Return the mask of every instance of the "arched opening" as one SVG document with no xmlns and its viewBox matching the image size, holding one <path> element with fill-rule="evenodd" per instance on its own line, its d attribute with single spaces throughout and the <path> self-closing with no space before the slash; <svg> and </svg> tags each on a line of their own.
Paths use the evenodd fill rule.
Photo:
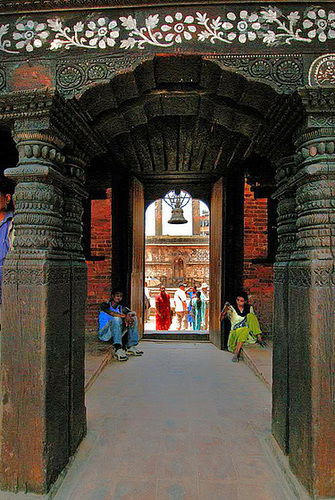
<svg viewBox="0 0 335 500">
<path fill-rule="evenodd" d="M 121 283 L 130 300 L 134 276 L 131 271 L 135 254 L 142 260 L 136 263 L 138 283 L 142 286 L 145 277 L 141 271 L 144 260 L 143 246 L 144 230 L 143 220 L 138 221 L 143 235 L 138 235 L 140 248 L 134 249 L 133 240 L 134 232 L 129 219 L 132 213 L 139 214 L 137 200 L 131 200 L 131 186 L 135 178 L 144 205 L 162 196 L 176 184 L 181 185 L 194 196 L 216 206 L 217 214 L 212 216 L 220 229 L 214 231 L 218 244 L 211 245 L 216 253 L 210 260 L 219 267 L 213 271 L 221 277 L 212 317 L 217 317 L 223 300 L 244 285 L 257 296 L 257 281 L 255 277 L 261 266 L 271 267 L 273 260 L 266 247 L 274 241 L 273 237 L 263 244 L 263 253 L 249 255 L 251 272 L 245 273 L 243 248 L 246 235 L 244 221 L 246 178 L 257 198 L 266 200 L 266 213 L 270 205 L 270 197 L 275 188 L 274 173 L 274 149 L 277 154 L 293 150 L 289 138 L 277 138 L 275 145 L 271 139 L 275 135 L 271 124 L 280 106 L 289 101 L 289 97 L 280 95 L 271 87 L 236 74 L 198 56 L 155 57 L 143 63 L 132 72 L 121 74 L 108 83 L 91 87 L 79 98 L 79 104 L 90 119 L 91 127 L 104 143 L 109 152 L 93 162 L 88 172 L 88 185 L 92 194 L 106 188 L 111 189 L 112 233 L 111 283 Z M 268 222 L 264 219 L 256 225 L 257 219 L 249 216 L 250 222 L 267 240 Z M 222 348 L 225 343 L 219 322 L 215 320 L 215 344 Z M 263 316 L 271 317 L 270 304 L 272 298 L 269 292 Z M 270 270 L 263 277 L 270 290 L 272 277 Z M 215 194 L 214 186 L 221 178 L 222 185 Z M 138 307 L 143 297 L 137 297 Z M 268 158 L 261 156 L 266 152 Z M 244 279 L 248 275 L 249 283 Z M 272 320 L 268 320 L 268 329 Z"/>
<path fill-rule="evenodd" d="M 186 192 L 182 191 L 184 195 L 182 213 L 174 212 L 170 200 L 160 199 L 150 204 L 146 211 L 145 266 L 145 292 L 148 299 L 145 303 L 145 323 L 144 328 L 145 338 L 151 338 L 149 332 L 155 332 L 155 338 L 159 337 L 159 332 L 180 331 L 191 333 L 208 331 L 209 305 L 209 252 L 210 218 L 209 207 L 200 200 L 191 198 Z M 174 297 L 181 282 L 185 285 L 186 305 L 186 311 L 181 311 L 184 315 L 182 326 L 178 323 L 179 319 L 177 312 L 178 306 Z M 195 310 L 195 300 L 198 291 L 200 295 L 199 310 Z M 161 295 L 161 286 L 164 286 L 165 294 Z M 168 294 L 169 304 L 167 304 L 166 294 Z"/>
</svg>

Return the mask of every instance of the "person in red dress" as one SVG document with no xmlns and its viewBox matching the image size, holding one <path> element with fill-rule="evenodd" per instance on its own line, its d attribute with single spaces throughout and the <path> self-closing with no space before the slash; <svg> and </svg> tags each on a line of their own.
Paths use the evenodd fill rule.
<svg viewBox="0 0 335 500">
<path fill-rule="evenodd" d="M 165 286 L 162 285 L 160 288 L 160 294 L 157 295 L 155 299 L 156 311 L 156 330 L 168 330 L 171 324 L 171 313 L 170 300 L 170 296 L 165 290 Z"/>
</svg>

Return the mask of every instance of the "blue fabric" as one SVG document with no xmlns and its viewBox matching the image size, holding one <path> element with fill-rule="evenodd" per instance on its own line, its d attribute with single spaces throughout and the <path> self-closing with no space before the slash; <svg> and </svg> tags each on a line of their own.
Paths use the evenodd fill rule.
<svg viewBox="0 0 335 500">
<path fill-rule="evenodd" d="M 128 330 L 128 336 L 127 347 L 131 347 L 137 345 L 139 341 L 138 332 L 138 321 L 136 317 L 134 317 L 134 324 L 126 329 L 125 330 L 124 322 L 123 318 L 111 316 L 103 312 L 99 312 L 99 330 L 98 335 L 99 339 L 103 341 L 107 341 L 112 340 L 113 344 L 118 344 L 122 345 L 122 335 Z"/>
<path fill-rule="evenodd" d="M 108 313 L 101 311 L 99 314 L 98 320 L 99 322 L 99 330 L 101 330 L 108 322 L 111 318 L 111 317 Z"/>
<path fill-rule="evenodd" d="M 13 218 L 13 212 L 8 212 L 4 218 L 0 223 L 0 305 L 2 302 L 2 271 L 5 258 L 9 249 L 9 245 L 8 236 L 9 227 Z"/>
<path fill-rule="evenodd" d="M 120 314 L 124 313 L 122 311 L 122 307 L 123 306 L 119 305 L 115 308 L 112 307 L 112 305 L 110 305 L 110 310 L 119 314 Z"/>
<path fill-rule="evenodd" d="M 248 327 L 247 322 L 247 317 L 244 318 L 244 319 L 237 323 L 233 326 L 232 330 L 236 330 L 238 328 L 244 327 Z"/>
</svg>

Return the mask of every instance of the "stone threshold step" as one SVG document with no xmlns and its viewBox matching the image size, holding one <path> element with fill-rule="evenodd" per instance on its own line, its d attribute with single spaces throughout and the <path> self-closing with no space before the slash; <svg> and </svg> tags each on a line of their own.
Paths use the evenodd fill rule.
<svg viewBox="0 0 335 500">
<path fill-rule="evenodd" d="M 144 333 L 141 340 L 172 340 L 177 341 L 181 340 L 188 341 L 209 342 L 209 333 L 192 333 L 182 332 L 182 333 L 178 331 L 174 332 L 170 331 L 165 333 L 161 332 Z"/>
</svg>

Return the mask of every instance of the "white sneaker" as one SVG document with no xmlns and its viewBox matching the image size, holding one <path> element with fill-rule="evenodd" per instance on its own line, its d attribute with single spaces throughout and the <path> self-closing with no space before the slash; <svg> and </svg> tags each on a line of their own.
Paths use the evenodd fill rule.
<svg viewBox="0 0 335 500">
<path fill-rule="evenodd" d="M 115 356 L 118 361 L 127 361 L 129 359 L 124 350 L 123 349 L 119 349 L 115 352 Z"/>
<path fill-rule="evenodd" d="M 134 346 L 127 348 L 126 353 L 127 354 L 128 354 L 136 356 L 142 356 L 143 352 L 144 351 L 138 350 L 136 346 Z"/>
</svg>

